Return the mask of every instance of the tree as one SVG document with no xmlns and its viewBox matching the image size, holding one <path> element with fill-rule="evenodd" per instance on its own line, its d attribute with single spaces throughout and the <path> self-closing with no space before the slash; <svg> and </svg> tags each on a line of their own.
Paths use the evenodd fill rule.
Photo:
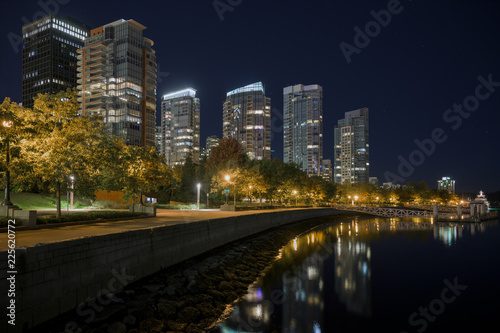
<svg viewBox="0 0 500 333">
<path fill-rule="evenodd" d="M 205 165 L 207 171 L 212 177 L 216 174 L 221 170 L 229 170 L 244 167 L 248 161 L 248 158 L 244 151 L 243 147 L 236 139 L 232 138 L 223 138 L 219 140 L 219 145 L 212 148 L 210 155 Z"/>
<path fill-rule="evenodd" d="M 115 161 L 108 170 L 106 176 L 109 182 L 113 185 L 114 189 L 119 189 L 125 193 L 125 198 L 135 200 L 142 199 L 142 195 L 148 193 L 158 192 L 161 187 L 169 184 L 171 177 L 171 173 L 163 156 L 157 154 L 155 147 L 145 147 L 129 146 L 122 144 L 118 146 L 117 154 L 113 161 Z"/>
<path fill-rule="evenodd" d="M 19 108 L 18 116 L 19 120 L 16 127 L 18 138 L 15 148 L 17 152 L 17 158 L 12 161 L 12 169 L 16 185 L 21 189 L 35 182 L 47 185 L 56 192 L 57 200 L 57 216 L 61 216 L 61 194 L 62 188 L 67 186 L 70 181 L 69 177 L 74 176 L 78 185 L 76 190 L 83 195 L 91 196 L 99 186 L 98 180 L 102 169 L 101 157 L 104 153 L 103 137 L 106 137 L 106 130 L 100 118 L 88 116 L 79 116 L 77 113 L 79 106 L 75 89 L 51 95 L 40 95 L 36 98 L 33 109 Z"/>
</svg>

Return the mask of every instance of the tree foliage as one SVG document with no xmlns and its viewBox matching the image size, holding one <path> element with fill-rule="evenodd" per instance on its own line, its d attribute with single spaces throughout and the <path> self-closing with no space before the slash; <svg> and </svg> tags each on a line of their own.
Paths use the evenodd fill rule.
<svg viewBox="0 0 500 333">
<path fill-rule="evenodd" d="M 57 195 L 57 206 L 58 216 L 61 212 L 61 192 L 70 185 L 73 176 L 76 193 L 81 196 L 93 198 L 97 189 L 123 191 L 126 197 L 136 199 L 141 193 L 154 192 L 170 181 L 170 171 L 163 158 L 158 155 L 153 147 L 144 147 L 126 146 L 122 139 L 111 136 L 100 116 L 78 116 L 79 105 L 75 89 L 55 94 L 39 95 L 35 100 L 33 109 L 23 108 L 7 99 L 0 106 L 1 117 L 14 113 L 16 117 L 10 136 L 12 144 L 11 149 L 13 158 L 9 166 L 11 173 L 14 187 L 19 190 L 41 189 L 45 191 L 55 191 Z"/>
</svg>

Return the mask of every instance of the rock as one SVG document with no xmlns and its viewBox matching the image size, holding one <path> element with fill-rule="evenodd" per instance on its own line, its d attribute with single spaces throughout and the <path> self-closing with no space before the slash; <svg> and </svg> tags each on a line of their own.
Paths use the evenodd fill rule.
<svg viewBox="0 0 500 333">
<path fill-rule="evenodd" d="M 119 322 L 116 322 L 108 326 L 107 332 L 110 333 L 126 333 L 127 331 L 126 327 L 123 323 Z"/>
<path fill-rule="evenodd" d="M 234 290 L 234 288 L 232 284 L 230 282 L 226 281 L 221 281 L 223 282 L 220 282 L 219 286 L 219 290 L 223 291 L 228 290 Z"/>
<path fill-rule="evenodd" d="M 179 312 L 178 316 L 180 321 L 187 323 L 191 323 L 196 322 L 200 319 L 201 315 L 201 313 L 197 308 L 190 306 L 188 306 L 179 311 Z"/>
<path fill-rule="evenodd" d="M 187 327 L 186 332 L 189 333 L 203 333 L 203 332 L 199 327 L 192 323 Z"/>
<path fill-rule="evenodd" d="M 135 325 L 136 321 L 136 317 L 131 315 L 128 315 L 124 317 L 123 322 L 124 324 L 128 326 L 131 326 Z"/>
<path fill-rule="evenodd" d="M 196 308 L 199 309 L 203 317 L 215 317 L 216 315 L 215 311 L 217 310 L 212 306 L 212 304 L 205 302 L 199 304 L 198 305 L 197 303 Z"/>
<path fill-rule="evenodd" d="M 147 294 L 140 294 L 135 296 L 135 299 L 142 302 L 145 302 L 151 299 L 155 296 L 155 293 L 149 293 Z"/>
<path fill-rule="evenodd" d="M 136 310 L 130 313 L 130 314 L 134 316 L 140 321 L 147 320 L 145 319 L 154 317 L 156 309 L 151 305 L 146 305 L 139 309 L 134 309 Z"/>
<path fill-rule="evenodd" d="M 141 320 L 140 326 L 140 330 L 142 331 L 154 333 L 163 331 L 164 326 L 163 322 L 154 318 L 149 318 L 142 321 Z"/>
<path fill-rule="evenodd" d="M 210 327 L 216 322 L 218 318 L 216 317 L 209 317 L 204 319 L 200 322 L 199 326 L 202 330 L 206 330 Z"/>
<path fill-rule="evenodd" d="M 164 290 L 164 294 L 166 294 L 170 296 L 171 296 L 175 295 L 176 287 L 174 286 L 169 286 Z"/>
<path fill-rule="evenodd" d="M 157 284 L 153 285 L 147 285 L 142 287 L 144 288 L 152 293 L 154 293 L 161 289 L 165 287 L 165 285 Z"/>
<path fill-rule="evenodd" d="M 192 268 L 188 269 L 187 269 L 183 271 L 183 275 L 187 277 L 194 276 L 198 275 L 199 274 L 198 271 Z"/>
<path fill-rule="evenodd" d="M 173 331 L 184 331 L 187 326 L 187 324 L 185 323 L 181 323 L 177 321 L 169 320 L 171 321 L 167 321 L 167 324 L 169 328 Z"/>
<path fill-rule="evenodd" d="M 190 280 L 186 288 L 190 289 L 190 288 L 196 284 L 196 281 L 193 276 L 193 279 Z"/>
<path fill-rule="evenodd" d="M 137 329 L 132 329 L 127 332 L 128 333 L 139 333 L 141 332 Z"/>
<path fill-rule="evenodd" d="M 165 320 L 173 320 L 177 318 L 177 307 L 175 303 L 176 302 L 170 301 L 168 302 L 164 302 L 160 303 L 159 302 L 157 306 L 160 317 Z"/>
</svg>

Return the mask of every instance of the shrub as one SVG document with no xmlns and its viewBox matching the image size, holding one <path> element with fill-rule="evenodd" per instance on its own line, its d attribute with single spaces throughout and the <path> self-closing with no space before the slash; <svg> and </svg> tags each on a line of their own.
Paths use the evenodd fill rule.
<svg viewBox="0 0 500 333">
<path fill-rule="evenodd" d="M 98 219 L 120 218 L 131 217 L 146 216 L 146 213 L 138 212 L 116 211 L 91 211 L 84 213 L 77 213 L 65 214 L 58 218 L 54 215 L 50 215 L 40 216 L 37 217 L 37 224 L 42 224 L 57 223 L 79 221 L 86 221 Z"/>
</svg>

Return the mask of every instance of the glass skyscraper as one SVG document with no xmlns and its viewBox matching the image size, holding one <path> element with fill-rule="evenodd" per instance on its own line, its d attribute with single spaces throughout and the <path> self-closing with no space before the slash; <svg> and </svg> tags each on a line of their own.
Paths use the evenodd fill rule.
<svg viewBox="0 0 500 333">
<path fill-rule="evenodd" d="M 261 81 L 228 92 L 226 99 L 223 104 L 223 137 L 230 137 L 234 138 L 243 146 L 244 150 L 251 160 L 271 159 L 271 99 L 266 97 L 264 87 Z"/>
<path fill-rule="evenodd" d="M 163 95 L 161 105 L 161 127 L 162 143 L 160 153 L 165 155 L 167 162 L 169 166 L 182 165 L 186 160 L 190 156 L 194 163 L 199 161 L 200 149 L 200 99 L 196 97 L 196 90 L 191 88 L 182 90 Z"/>
<path fill-rule="evenodd" d="M 123 138 L 126 144 L 141 146 L 155 146 L 156 108 L 156 58 L 152 40 L 143 37 L 143 30 L 147 28 L 136 21 L 122 19 L 92 30 L 89 37 L 85 41 L 85 45 L 83 49 L 78 50 L 78 87 L 82 114 L 102 116 L 113 135 Z"/>
<path fill-rule="evenodd" d="M 305 86 L 300 84 L 283 88 L 284 142 L 284 163 L 294 162 L 305 172 L 309 175 L 322 175 L 321 167 L 323 156 L 323 91 L 321 86 L 316 84 Z"/>
<path fill-rule="evenodd" d="M 22 38 L 23 42 L 22 57 L 22 103 L 24 107 L 32 108 L 34 104 L 33 98 L 40 94 L 48 93 L 52 94 L 77 86 L 77 50 L 83 47 L 85 38 L 89 36 L 90 27 L 69 17 L 62 18 L 52 15 L 48 15 L 22 27 Z"/>
<path fill-rule="evenodd" d="M 347 182 L 353 183 L 360 182 L 369 182 L 369 112 L 368 108 L 363 108 L 345 113 L 345 118 L 340 120 L 334 130 L 335 146 L 334 150 L 335 154 L 334 168 L 333 172 L 335 182 L 341 184 Z"/>
</svg>

